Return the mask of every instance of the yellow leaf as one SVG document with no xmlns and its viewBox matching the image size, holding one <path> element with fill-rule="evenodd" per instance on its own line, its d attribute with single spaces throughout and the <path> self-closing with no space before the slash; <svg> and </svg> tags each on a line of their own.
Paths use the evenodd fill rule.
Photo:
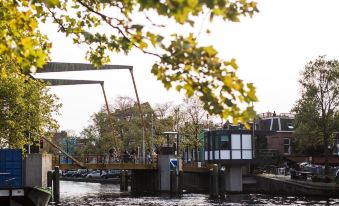
<svg viewBox="0 0 339 206">
<path fill-rule="evenodd" d="M 37 22 L 35 20 L 31 20 L 33 21 L 30 21 L 30 26 L 33 31 L 37 26 Z"/>
<path fill-rule="evenodd" d="M 226 76 L 223 78 L 223 82 L 226 87 L 231 88 L 232 88 L 232 78 L 230 76 Z"/>
<path fill-rule="evenodd" d="M 147 38 L 148 36 L 150 40 L 152 45 L 155 47 L 156 45 L 156 37 L 153 33 L 147 32 L 146 36 L 147 34 Z"/>
<path fill-rule="evenodd" d="M 140 49 L 142 49 L 142 50 L 148 47 L 148 44 L 145 42 L 141 41 L 139 44 Z"/>
<path fill-rule="evenodd" d="M 32 42 L 31 43 L 31 38 L 27 37 L 21 39 L 21 44 L 25 47 L 23 48 L 27 48 L 31 46 Z"/>
<path fill-rule="evenodd" d="M 236 63 L 236 59 L 231 59 L 230 65 L 235 69 L 238 69 L 238 65 Z"/>
<path fill-rule="evenodd" d="M 188 0 L 188 4 L 191 8 L 195 8 L 193 7 L 197 6 L 198 2 L 198 0 Z"/>
<path fill-rule="evenodd" d="M 205 50 L 209 55 L 209 56 L 213 56 L 217 54 L 217 51 L 211 46 L 206 47 L 204 48 Z"/>
</svg>

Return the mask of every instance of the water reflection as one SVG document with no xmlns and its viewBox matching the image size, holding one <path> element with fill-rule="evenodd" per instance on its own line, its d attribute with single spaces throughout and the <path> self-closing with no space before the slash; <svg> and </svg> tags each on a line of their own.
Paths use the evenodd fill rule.
<svg viewBox="0 0 339 206">
<path fill-rule="evenodd" d="M 60 195 L 62 199 L 74 198 L 78 198 L 85 197 L 89 195 L 104 194 L 116 193 L 120 193 L 120 189 L 119 185 L 110 184 L 90 183 L 82 182 L 64 181 L 60 181 Z"/>
<path fill-rule="evenodd" d="M 210 201 L 208 195 L 200 194 L 185 194 L 180 198 L 171 198 L 166 195 L 149 197 L 133 197 L 126 193 L 121 193 L 119 190 L 119 185 L 109 184 L 74 182 L 61 181 L 61 197 L 63 206 L 76 206 L 80 205 L 91 206 L 105 206 L 116 205 L 121 206 L 125 205 L 160 206 L 188 206 L 227 205 L 339 205 L 339 198 L 328 198 L 330 199 L 323 198 L 295 196 L 276 196 L 261 194 L 236 194 L 228 195 L 224 201 Z"/>
</svg>

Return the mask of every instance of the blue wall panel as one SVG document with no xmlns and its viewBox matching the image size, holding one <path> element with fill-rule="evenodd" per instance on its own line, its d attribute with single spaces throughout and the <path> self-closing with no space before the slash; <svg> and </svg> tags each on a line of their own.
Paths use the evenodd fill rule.
<svg viewBox="0 0 339 206">
<path fill-rule="evenodd" d="M 6 188 L 11 187 L 15 188 L 22 187 L 22 151 L 18 149 L 0 149 L 0 188 Z"/>
</svg>

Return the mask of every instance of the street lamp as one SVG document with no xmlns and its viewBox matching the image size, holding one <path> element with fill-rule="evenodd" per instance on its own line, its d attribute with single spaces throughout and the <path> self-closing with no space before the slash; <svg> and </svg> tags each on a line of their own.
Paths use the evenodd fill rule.
<svg viewBox="0 0 339 206">
<path fill-rule="evenodd" d="M 142 143 L 142 151 L 143 159 L 142 163 L 145 163 L 145 127 L 143 128 Z M 146 118 L 147 116 L 147 114 L 144 114 L 143 117 L 144 117 L 142 120 L 144 124 L 145 123 L 145 119 L 144 118 Z"/>
</svg>

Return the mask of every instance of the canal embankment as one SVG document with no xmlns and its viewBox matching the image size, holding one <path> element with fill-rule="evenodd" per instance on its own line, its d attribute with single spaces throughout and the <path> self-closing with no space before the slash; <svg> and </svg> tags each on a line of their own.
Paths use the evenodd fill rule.
<svg viewBox="0 0 339 206">
<path fill-rule="evenodd" d="M 296 180 L 292 179 L 288 176 L 271 174 L 260 174 L 255 176 L 248 176 L 244 177 L 243 182 L 243 192 L 239 193 L 264 194 L 279 195 L 291 195 L 312 196 L 335 197 L 339 197 L 339 186 L 335 183 L 312 182 L 310 179 L 304 180 Z M 195 180 L 199 179 L 199 181 L 194 181 L 193 182 L 194 176 L 192 176 L 184 181 L 184 193 L 208 193 L 208 175 L 204 178 L 195 178 Z M 59 179 L 64 181 L 85 182 L 90 183 L 113 184 L 120 184 L 120 178 L 99 179 L 101 178 L 85 178 L 67 177 L 63 177 Z M 191 184 L 187 184 L 188 181 Z M 191 183 L 195 182 L 195 184 Z"/>
<path fill-rule="evenodd" d="M 339 197 L 339 185 L 333 182 L 331 183 L 313 182 L 309 179 L 305 180 L 295 180 L 290 178 L 290 176 L 279 175 L 271 174 L 260 174 L 256 176 L 256 188 L 258 193 L 274 194 L 285 195 L 295 195 L 314 196 L 335 197 Z"/>
</svg>

